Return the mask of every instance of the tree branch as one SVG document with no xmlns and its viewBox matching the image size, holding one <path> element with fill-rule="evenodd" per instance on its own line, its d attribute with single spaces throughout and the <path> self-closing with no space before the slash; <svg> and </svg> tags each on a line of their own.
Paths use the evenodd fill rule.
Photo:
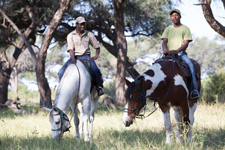
<svg viewBox="0 0 225 150">
<path fill-rule="evenodd" d="M 36 58 L 33 50 L 30 44 L 27 40 L 25 36 L 24 36 L 20 30 L 14 23 L 5 13 L 0 7 L 0 12 L 2 15 L 10 24 L 17 32 L 22 38 L 23 39 L 26 46 L 29 50 L 31 54 L 32 57 L 37 64 L 37 58 Z"/>
<path fill-rule="evenodd" d="M 223 36 L 224 38 L 225 36 L 225 27 L 221 24 L 215 19 L 210 6 L 211 4 L 211 0 L 199 0 L 202 7 L 203 13 L 206 20 L 211 27 L 213 29 L 219 34 Z M 224 1 L 225 1 L 225 0 L 222 0 Z"/>
</svg>

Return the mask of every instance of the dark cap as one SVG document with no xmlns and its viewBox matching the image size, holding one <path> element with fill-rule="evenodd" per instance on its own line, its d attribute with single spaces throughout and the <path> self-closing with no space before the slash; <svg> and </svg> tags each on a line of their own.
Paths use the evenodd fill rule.
<svg viewBox="0 0 225 150">
<path fill-rule="evenodd" d="M 181 16 L 180 10 L 176 9 L 172 9 L 174 10 L 171 10 L 169 14 L 172 15 L 173 12 L 175 12 L 179 14 Z"/>
</svg>

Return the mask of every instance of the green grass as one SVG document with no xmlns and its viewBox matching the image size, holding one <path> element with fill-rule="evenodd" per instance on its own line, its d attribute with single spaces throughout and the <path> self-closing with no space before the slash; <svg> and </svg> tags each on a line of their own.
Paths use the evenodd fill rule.
<svg viewBox="0 0 225 150">
<path fill-rule="evenodd" d="M 170 146 L 165 145 L 165 132 L 163 122 L 163 117 L 161 111 L 157 110 L 154 114 L 149 117 L 142 120 L 138 119 L 127 129 L 122 123 L 123 110 L 121 109 L 115 111 L 108 109 L 105 110 L 103 106 L 100 105 L 96 113 L 94 124 L 93 137 L 90 143 L 85 143 L 83 139 L 77 140 L 75 138 L 74 124 L 72 123 L 72 127 L 70 132 L 66 132 L 61 140 L 57 141 L 51 140 L 51 127 L 48 118 L 48 113 L 39 108 L 39 103 L 33 103 L 25 101 L 21 104 L 27 106 L 23 108 L 28 110 L 29 114 L 14 114 L 10 109 L 6 110 L 0 110 L 0 149 L 3 150 L 75 150 L 147 150 L 151 149 L 158 150 L 164 149 L 168 150 L 173 149 L 177 150 L 184 149 L 198 149 L 217 150 L 225 149 L 225 122 L 224 118 L 225 114 L 225 104 L 211 105 L 207 105 L 199 104 L 195 114 L 195 121 L 193 131 L 193 138 L 191 144 L 188 146 L 184 144 L 174 142 Z M 171 118 L 175 130 L 175 120 L 173 116 L 173 112 L 171 110 Z M 71 114 L 67 115 L 71 118 Z"/>
</svg>

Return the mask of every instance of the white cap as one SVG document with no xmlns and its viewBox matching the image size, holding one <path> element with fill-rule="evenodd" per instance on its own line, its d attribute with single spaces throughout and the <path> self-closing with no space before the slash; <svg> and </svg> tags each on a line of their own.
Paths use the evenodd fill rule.
<svg viewBox="0 0 225 150">
<path fill-rule="evenodd" d="M 77 17 L 75 21 L 77 25 L 78 22 L 80 24 L 86 22 L 84 17 L 80 16 L 78 17 Z"/>
</svg>

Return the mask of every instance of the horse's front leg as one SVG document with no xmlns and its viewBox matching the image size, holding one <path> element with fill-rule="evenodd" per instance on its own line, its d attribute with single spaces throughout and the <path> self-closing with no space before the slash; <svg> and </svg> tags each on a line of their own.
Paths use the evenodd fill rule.
<svg viewBox="0 0 225 150">
<path fill-rule="evenodd" d="M 91 100 L 91 105 L 90 116 L 89 121 L 90 121 L 89 136 L 90 140 L 92 138 L 93 130 L 94 115 L 95 112 L 97 108 L 98 102 L 98 97 L 97 97 L 93 100 Z"/>
<path fill-rule="evenodd" d="M 172 127 L 171 122 L 169 108 L 167 111 L 163 112 L 164 120 L 164 125 L 166 132 L 166 144 L 170 144 L 171 142 L 171 138 L 172 134 L 171 136 L 172 131 Z"/>
<path fill-rule="evenodd" d="M 79 121 L 77 109 L 77 106 L 73 105 L 72 104 L 71 108 L 73 112 L 74 118 L 74 122 L 76 134 L 76 139 L 79 139 L 80 138 L 79 129 Z"/>
<path fill-rule="evenodd" d="M 183 118 L 184 114 L 182 109 L 179 107 L 173 107 L 174 112 L 174 116 L 176 120 L 177 124 L 176 138 L 176 142 L 182 142 L 182 138 L 181 137 L 183 136 L 181 136 L 184 129 L 184 123 Z"/>
<path fill-rule="evenodd" d="M 197 103 L 193 103 L 195 104 L 189 104 L 189 117 L 190 123 L 187 138 L 188 138 L 188 142 L 192 141 L 191 140 L 192 134 L 192 129 L 194 122 L 194 114 L 196 110 L 197 106 Z"/>
<path fill-rule="evenodd" d="M 84 141 L 88 142 L 89 141 L 90 141 L 89 137 L 88 126 L 88 117 L 89 107 L 90 103 L 89 105 L 90 97 L 90 96 L 86 98 L 83 100 L 83 113 L 84 111 L 83 117 L 84 131 Z"/>
</svg>

